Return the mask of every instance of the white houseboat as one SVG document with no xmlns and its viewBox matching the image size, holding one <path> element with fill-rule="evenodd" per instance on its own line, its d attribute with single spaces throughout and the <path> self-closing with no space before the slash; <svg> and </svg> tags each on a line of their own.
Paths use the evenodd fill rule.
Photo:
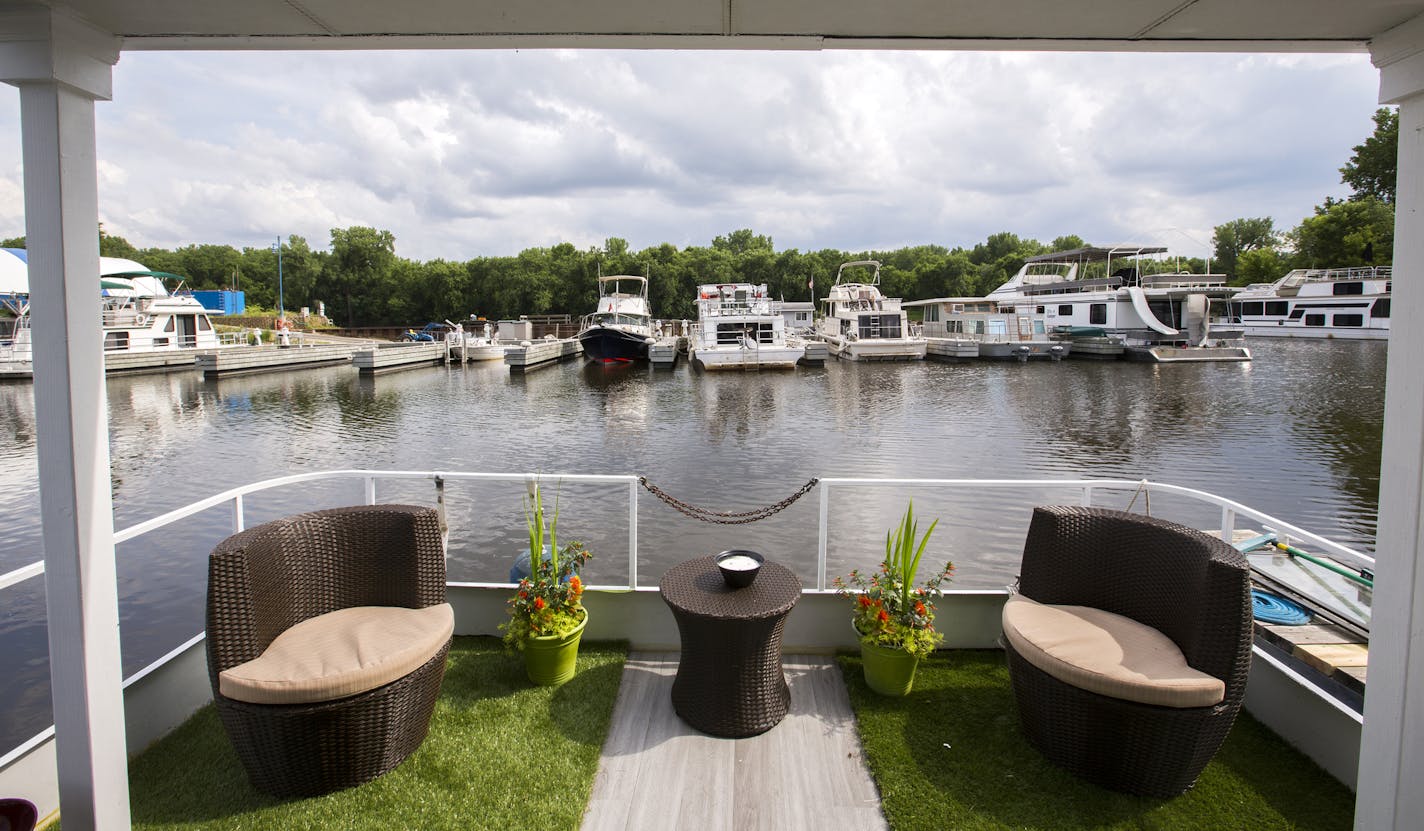
<svg viewBox="0 0 1424 831">
<path fill-rule="evenodd" d="M 699 285 L 697 301 L 698 321 L 689 339 L 689 359 L 706 370 L 736 369 L 793 368 L 806 350 L 802 342 L 788 342 L 785 321 L 777 304 L 771 300 L 765 284 L 727 283 Z"/>
<path fill-rule="evenodd" d="M 879 288 L 881 262 L 872 260 L 843 263 L 828 297 L 823 299 L 824 313 L 818 322 L 815 333 L 827 343 L 831 354 L 847 360 L 922 360 L 926 353 L 926 343 L 922 335 L 910 331 L 898 298 L 886 298 Z M 871 269 L 870 277 L 858 281 L 847 278 L 846 269 Z"/>
<path fill-rule="evenodd" d="M 1231 326 L 1224 313 L 1213 320 L 1212 301 L 1222 303 L 1237 290 L 1226 285 L 1226 276 L 1184 273 L 1144 273 L 1142 257 L 1165 253 L 1166 248 L 1138 245 L 1094 246 L 1030 257 L 1016 275 L 988 294 L 988 299 L 1033 307 L 1046 318 L 1048 328 L 1091 327 L 1122 343 L 1129 357 L 1158 362 L 1208 361 L 1249 361 L 1240 326 Z"/>
<path fill-rule="evenodd" d="M 164 280 L 182 280 L 180 276 L 149 270 L 141 264 L 128 259 L 101 257 L 100 294 L 102 307 L 103 349 L 106 364 L 112 371 L 128 368 L 118 356 L 217 348 L 221 344 L 203 305 L 188 293 L 169 293 Z M 0 375 L 9 378 L 33 377 L 33 359 L 28 290 L 8 292 L 4 303 L 11 316 L 0 329 Z"/>
<path fill-rule="evenodd" d="M 1391 267 L 1382 266 L 1339 269 L 1295 269 L 1271 284 L 1251 284 L 1233 297 L 1230 306 L 1233 320 L 1239 323 L 1247 336 L 1361 339 L 1388 339 L 1390 323 Z"/>
<path fill-rule="evenodd" d="M 603 362 L 626 362 L 647 359 L 650 345 L 653 341 L 652 323 L 647 296 L 648 286 L 647 278 L 632 275 L 598 277 L 599 296 L 596 311 L 582 319 L 578 337 L 585 354 L 592 359 Z"/>
</svg>

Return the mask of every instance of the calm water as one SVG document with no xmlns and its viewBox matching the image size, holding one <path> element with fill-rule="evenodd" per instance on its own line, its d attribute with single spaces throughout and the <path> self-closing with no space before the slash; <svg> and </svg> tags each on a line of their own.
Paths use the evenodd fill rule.
<svg viewBox="0 0 1424 831">
<path fill-rule="evenodd" d="M 566 364 L 514 377 L 501 364 L 418 370 L 362 381 L 349 366 L 206 383 L 194 373 L 109 380 L 114 517 L 121 528 L 234 485 L 302 471 L 356 467 L 510 472 L 639 474 L 686 501 L 720 510 L 744 510 L 782 499 L 814 476 L 1016 478 L 1141 477 L 1213 491 L 1369 552 L 1375 530 L 1386 352 L 1383 343 L 1256 341 L 1254 363 L 1163 366 L 1121 363 L 842 364 L 785 373 L 737 375 Z M 832 492 L 830 574 L 878 561 L 884 534 L 912 495 L 919 515 L 941 520 L 928 556 L 956 561 L 958 588 L 999 588 L 1012 580 L 1030 503 L 1077 500 L 1075 492 L 958 493 L 877 489 Z M 125 672 L 133 672 L 202 629 L 206 554 L 229 530 L 229 511 L 217 508 L 172 530 L 119 547 L 119 570 Z M 639 501 L 639 581 L 648 586 L 671 564 L 726 548 L 752 548 L 791 565 L 813 583 L 818 496 L 815 492 L 771 520 L 749 526 L 717 527 L 692 522 L 643 493 Z M 0 713 L 0 753 L 49 724 L 42 581 L 32 579 L 0 597 Z M 39 525 L 33 399 L 29 385 L 0 385 L 0 573 L 43 557 Z M 452 580 L 502 580 L 523 538 L 519 484 L 453 483 L 448 486 Z M 588 570 L 591 583 L 624 583 L 627 572 L 627 488 L 563 484 L 560 534 L 587 542 L 596 555 Z M 359 485 L 341 483 L 248 499 L 249 524 L 303 509 L 360 502 Z M 1158 498 L 1152 513 L 1212 528 L 1216 514 Z M 432 484 L 383 485 L 379 498 L 434 503 Z M 1131 493 L 1100 496 L 1100 503 L 1125 507 Z"/>
</svg>

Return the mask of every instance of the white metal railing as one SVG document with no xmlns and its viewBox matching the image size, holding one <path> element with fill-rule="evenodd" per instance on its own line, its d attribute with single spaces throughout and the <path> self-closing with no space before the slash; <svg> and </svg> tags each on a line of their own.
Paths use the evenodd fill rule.
<svg viewBox="0 0 1424 831">
<path fill-rule="evenodd" d="M 1096 491 L 1137 491 L 1147 494 L 1171 494 L 1220 508 L 1220 532 L 1229 540 L 1240 518 L 1247 518 L 1279 536 L 1283 542 L 1304 543 L 1353 567 L 1374 569 L 1374 558 L 1300 527 L 1234 501 L 1204 491 L 1146 480 L 1114 479 L 1027 479 L 821 478 L 820 482 L 816 591 L 827 591 L 826 579 L 830 494 L 833 489 L 856 487 L 919 487 L 954 490 L 1028 490 L 1061 489 L 1077 491 L 1079 504 L 1091 507 Z M 626 586 L 608 587 L 638 589 L 638 477 L 630 475 L 611 475 L 352 470 L 341 470 L 296 474 L 236 487 L 115 532 L 115 544 L 129 541 L 191 516 L 224 504 L 231 504 L 234 534 L 246 528 L 244 497 L 250 494 L 306 482 L 341 479 L 362 479 L 365 504 L 376 504 L 376 483 L 381 480 L 480 481 L 524 482 L 536 476 L 546 480 L 625 485 L 628 496 L 628 569 Z M 43 561 L 26 565 L 0 576 L 0 590 L 43 574 Z M 503 586 L 507 583 L 460 583 L 473 586 Z"/>
<path fill-rule="evenodd" d="M 820 478 L 816 587 L 808 592 L 827 593 L 827 565 L 831 492 L 837 489 L 867 487 L 921 487 L 956 490 L 1029 490 L 1060 489 L 1075 491 L 1080 505 L 1092 506 L 1096 491 L 1129 491 L 1180 496 L 1220 508 L 1220 532 L 1229 541 L 1240 517 L 1253 520 L 1285 542 L 1303 542 L 1355 567 L 1374 568 L 1374 558 L 1236 502 L 1200 490 L 1142 480 L 1108 479 L 1074 480 L 1052 479 L 1012 479 Z M 626 586 L 590 586 L 590 590 L 637 590 L 638 573 L 638 476 L 612 475 L 446 472 L 442 471 L 382 471 L 355 469 L 297 474 L 236 487 L 115 532 L 115 544 L 126 542 L 165 527 L 180 520 L 225 504 L 231 505 L 233 533 L 246 527 L 244 496 L 300 483 L 353 478 L 362 481 L 364 504 L 377 504 L 377 481 L 429 480 L 438 484 L 447 481 L 494 481 L 525 482 L 532 478 L 562 482 L 623 484 L 628 493 L 628 570 Z M 200 633 L 123 681 L 126 688 L 182 654 L 205 637 Z M 32 563 L 0 576 L 0 591 L 44 573 L 44 562 Z M 54 734 L 52 726 L 0 757 L 0 771 Z M 495 588 L 508 587 L 510 583 L 452 583 L 452 585 Z"/>
</svg>

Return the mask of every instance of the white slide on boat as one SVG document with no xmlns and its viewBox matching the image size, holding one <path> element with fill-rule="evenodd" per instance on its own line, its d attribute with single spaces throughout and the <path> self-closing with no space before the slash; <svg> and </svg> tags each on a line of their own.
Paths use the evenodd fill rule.
<svg viewBox="0 0 1424 831">
<path fill-rule="evenodd" d="M 1143 290 L 1140 286 L 1129 286 L 1127 288 L 1134 310 L 1145 323 L 1153 330 L 1165 335 L 1178 335 L 1177 330 L 1167 326 L 1155 317 L 1149 306 Z"/>
</svg>

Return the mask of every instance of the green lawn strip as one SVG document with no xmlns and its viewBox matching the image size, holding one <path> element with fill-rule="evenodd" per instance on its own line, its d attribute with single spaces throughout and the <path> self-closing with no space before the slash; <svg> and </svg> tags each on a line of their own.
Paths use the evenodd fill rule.
<svg viewBox="0 0 1424 831">
<path fill-rule="evenodd" d="M 392 772 L 365 785 L 316 798 L 278 801 L 251 788 L 211 705 L 131 762 L 132 825 L 137 829 L 442 829 L 577 829 L 590 794 L 626 656 L 624 644 L 582 644 L 575 678 L 559 688 L 534 687 L 526 679 L 521 655 L 507 655 L 497 639 L 458 636 L 450 649 L 449 662 L 428 737 L 419 750 Z"/>
<path fill-rule="evenodd" d="M 865 685 L 859 656 L 839 656 L 869 767 L 880 791 L 884 812 L 893 831 L 1000 829 L 1139 829 L 1195 831 L 1199 829 L 1295 829 L 1302 831 L 1351 828 L 1354 794 L 1243 711 L 1219 754 L 1188 793 L 1166 800 L 1127 796 L 1090 785 L 1045 761 L 1022 737 L 1002 651 L 946 651 L 921 664 L 910 696 L 902 699 L 880 697 Z"/>
</svg>

